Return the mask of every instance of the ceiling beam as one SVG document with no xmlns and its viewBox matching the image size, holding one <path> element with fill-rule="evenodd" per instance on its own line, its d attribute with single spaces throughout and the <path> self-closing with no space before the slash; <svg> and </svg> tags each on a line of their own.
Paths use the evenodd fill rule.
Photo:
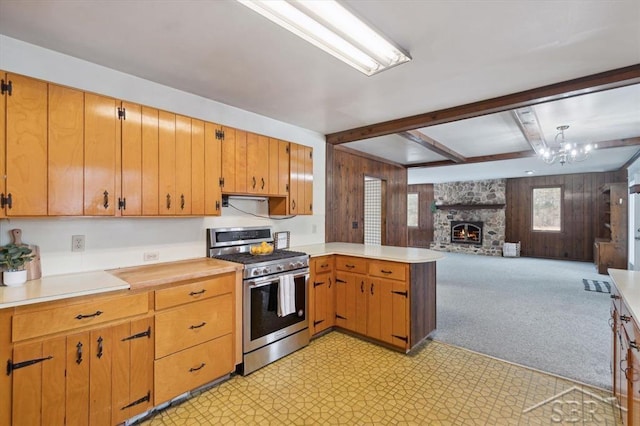
<svg viewBox="0 0 640 426">
<path fill-rule="evenodd" d="M 335 146 L 335 149 L 341 151 L 357 156 L 384 163 L 403 168 L 407 167 L 402 164 L 395 162 L 391 160 L 380 157 L 370 154 L 366 153 L 350 148 L 343 146 Z"/>
<path fill-rule="evenodd" d="M 537 155 L 534 151 L 522 151 L 518 152 L 472 157 L 467 158 L 464 164 L 478 163 L 485 162 L 506 160 L 533 157 Z M 640 137 L 635 137 L 631 138 L 621 139 L 597 142 L 597 149 L 594 155 L 597 155 L 597 150 L 632 146 L 636 146 L 640 145 Z M 435 162 L 408 164 L 406 168 L 431 167 L 449 166 L 459 164 L 449 160 L 444 160 Z"/>
<path fill-rule="evenodd" d="M 521 132 L 535 153 L 541 152 L 541 149 L 545 148 L 547 145 L 542 132 L 540 126 L 535 110 L 531 107 L 523 107 L 511 111 L 514 120 L 518 126 Z"/>
<path fill-rule="evenodd" d="M 416 130 L 409 130 L 411 131 L 401 132 L 397 135 L 404 137 L 406 139 L 416 143 L 431 151 L 436 153 L 456 163 L 462 163 L 466 161 L 465 157 L 432 138 Z"/>
<path fill-rule="evenodd" d="M 333 133 L 326 135 L 326 142 L 335 145 L 375 137 L 417 129 L 459 120 L 538 104 L 542 103 L 635 84 L 640 82 L 640 63 L 630 66 L 554 84 L 490 99 L 393 120 Z"/>
<path fill-rule="evenodd" d="M 627 170 L 639 157 L 640 159 L 640 150 L 638 150 L 626 163 L 621 166 L 620 170 Z"/>
</svg>

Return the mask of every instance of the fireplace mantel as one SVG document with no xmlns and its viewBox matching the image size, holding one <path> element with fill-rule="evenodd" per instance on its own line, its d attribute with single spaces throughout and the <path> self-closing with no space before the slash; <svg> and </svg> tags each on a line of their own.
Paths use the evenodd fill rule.
<svg viewBox="0 0 640 426">
<path fill-rule="evenodd" d="M 503 203 L 504 204 L 457 204 L 435 205 L 435 209 L 446 210 L 463 210 L 486 209 L 502 209 L 507 205 Z"/>
</svg>

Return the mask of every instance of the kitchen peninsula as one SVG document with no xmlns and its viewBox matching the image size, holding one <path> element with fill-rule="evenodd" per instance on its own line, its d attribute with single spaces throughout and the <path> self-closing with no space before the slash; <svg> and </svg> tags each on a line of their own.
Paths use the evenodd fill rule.
<svg viewBox="0 0 640 426">
<path fill-rule="evenodd" d="M 444 257 L 441 253 L 426 249 L 346 243 L 327 243 L 295 247 L 293 248 L 310 254 L 309 306 L 310 332 L 315 335 L 335 327 L 398 350 L 408 352 L 424 340 L 436 327 L 436 261 Z"/>
</svg>

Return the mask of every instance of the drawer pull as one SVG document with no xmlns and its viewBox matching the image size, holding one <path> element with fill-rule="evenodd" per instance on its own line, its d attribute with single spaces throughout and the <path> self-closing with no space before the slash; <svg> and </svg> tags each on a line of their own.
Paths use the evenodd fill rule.
<svg viewBox="0 0 640 426">
<path fill-rule="evenodd" d="M 206 291 L 207 290 L 203 289 L 198 291 L 193 291 L 188 294 L 191 296 L 195 296 L 200 295 L 205 293 Z"/>
<path fill-rule="evenodd" d="M 321 264 L 320 267 L 323 268 L 327 268 L 329 265 L 325 263 L 326 264 Z"/>
<path fill-rule="evenodd" d="M 201 369 L 207 364 L 203 363 L 200 363 L 202 364 L 198 367 L 194 368 L 190 368 L 189 371 L 189 372 L 193 372 L 197 371 Z"/>
<path fill-rule="evenodd" d="M 146 337 L 150 338 L 151 336 L 151 327 L 149 326 L 147 330 L 143 332 L 138 333 L 121 339 L 121 341 L 125 341 L 132 340 L 144 337 Z"/>
<path fill-rule="evenodd" d="M 103 205 L 104 209 L 108 209 L 109 205 L 109 195 L 108 191 L 105 190 L 103 194 Z"/>
<path fill-rule="evenodd" d="M 83 345 L 81 342 L 78 342 L 77 346 L 76 344 L 76 362 L 77 364 L 81 364 L 83 360 L 83 351 L 82 349 Z"/>
<path fill-rule="evenodd" d="M 355 268 L 355 265 L 349 264 L 345 264 L 345 267 L 350 269 Z"/>
<path fill-rule="evenodd" d="M 140 398 L 121 408 L 121 410 L 125 410 L 134 406 L 137 405 L 141 404 L 141 403 L 150 401 L 150 391 L 148 391 L 146 395 L 141 398 Z"/>
<path fill-rule="evenodd" d="M 47 356 L 49 357 L 38 358 L 25 361 L 16 363 L 14 363 L 10 360 L 7 361 L 6 373 L 8 377 L 14 370 L 22 368 L 36 364 L 53 358 L 53 356 Z"/>
<path fill-rule="evenodd" d="M 207 322 L 202 322 L 201 324 L 197 325 L 192 325 L 188 328 L 193 329 L 197 329 L 202 327 L 207 324 L 205 323 Z"/>
<path fill-rule="evenodd" d="M 86 315 L 80 314 L 78 314 L 75 318 L 79 320 L 100 316 L 103 312 L 98 310 L 95 313 Z"/>
<path fill-rule="evenodd" d="M 631 317 L 626 315 L 621 315 L 620 318 L 621 321 L 625 322 L 629 322 L 631 319 Z"/>
<path fill-rule="evenodd" d="M 381 273 L 385 274 L 389 274 L 393 273 L 393 271 L 385 270 L 380 270 Z"/>
<path fill-rule="evenodd" d="M 103 355 L 103 339 L 101 336 L 97 339 L 98 347 L 97 358 L 99 358 L 100 359 Z"/>
</svg>

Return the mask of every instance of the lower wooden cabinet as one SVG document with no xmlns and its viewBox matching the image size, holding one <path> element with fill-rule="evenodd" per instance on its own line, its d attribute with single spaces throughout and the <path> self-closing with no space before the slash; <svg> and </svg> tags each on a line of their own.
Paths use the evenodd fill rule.
<svg viewBox="0 0 640 426">
<path fill-rule="evenodd" d="M 235 367 L 235 295 L 236 273 L 232 272 L 164 285 L 161 289 L 136 292 L 123 291 L 115 295 L 101 295 L 0 310 L 0 354 L 8 360 L 6 373 L 0 377 L 0 425 L 30 426 L 35 425 L 117 425 L 183 393 L 206 384 L 232 372 Z"/>
<path fill-rule="evenodd" d="M 65 424 L 70 425 L 108 425 L 117 424 L 151 407 L 153 378 L 152 363 L 153 359 L 152 322 L 149 317 L 116 325 L 30 343 L 19 343 L 14 346 L 10 370 L 13 377 L 12 400 L 13 425 Z"/>
<path fill-rule="evenodd" d="M 309 296 L 309 324 L 311 336 L 334 326 L 336 317 L 335 308 L 336 305 L 335 296 L 336 285 L 333 270 L 333 256 L 327 256 L 311 259 L 310 263 Z"/>
</svg>

